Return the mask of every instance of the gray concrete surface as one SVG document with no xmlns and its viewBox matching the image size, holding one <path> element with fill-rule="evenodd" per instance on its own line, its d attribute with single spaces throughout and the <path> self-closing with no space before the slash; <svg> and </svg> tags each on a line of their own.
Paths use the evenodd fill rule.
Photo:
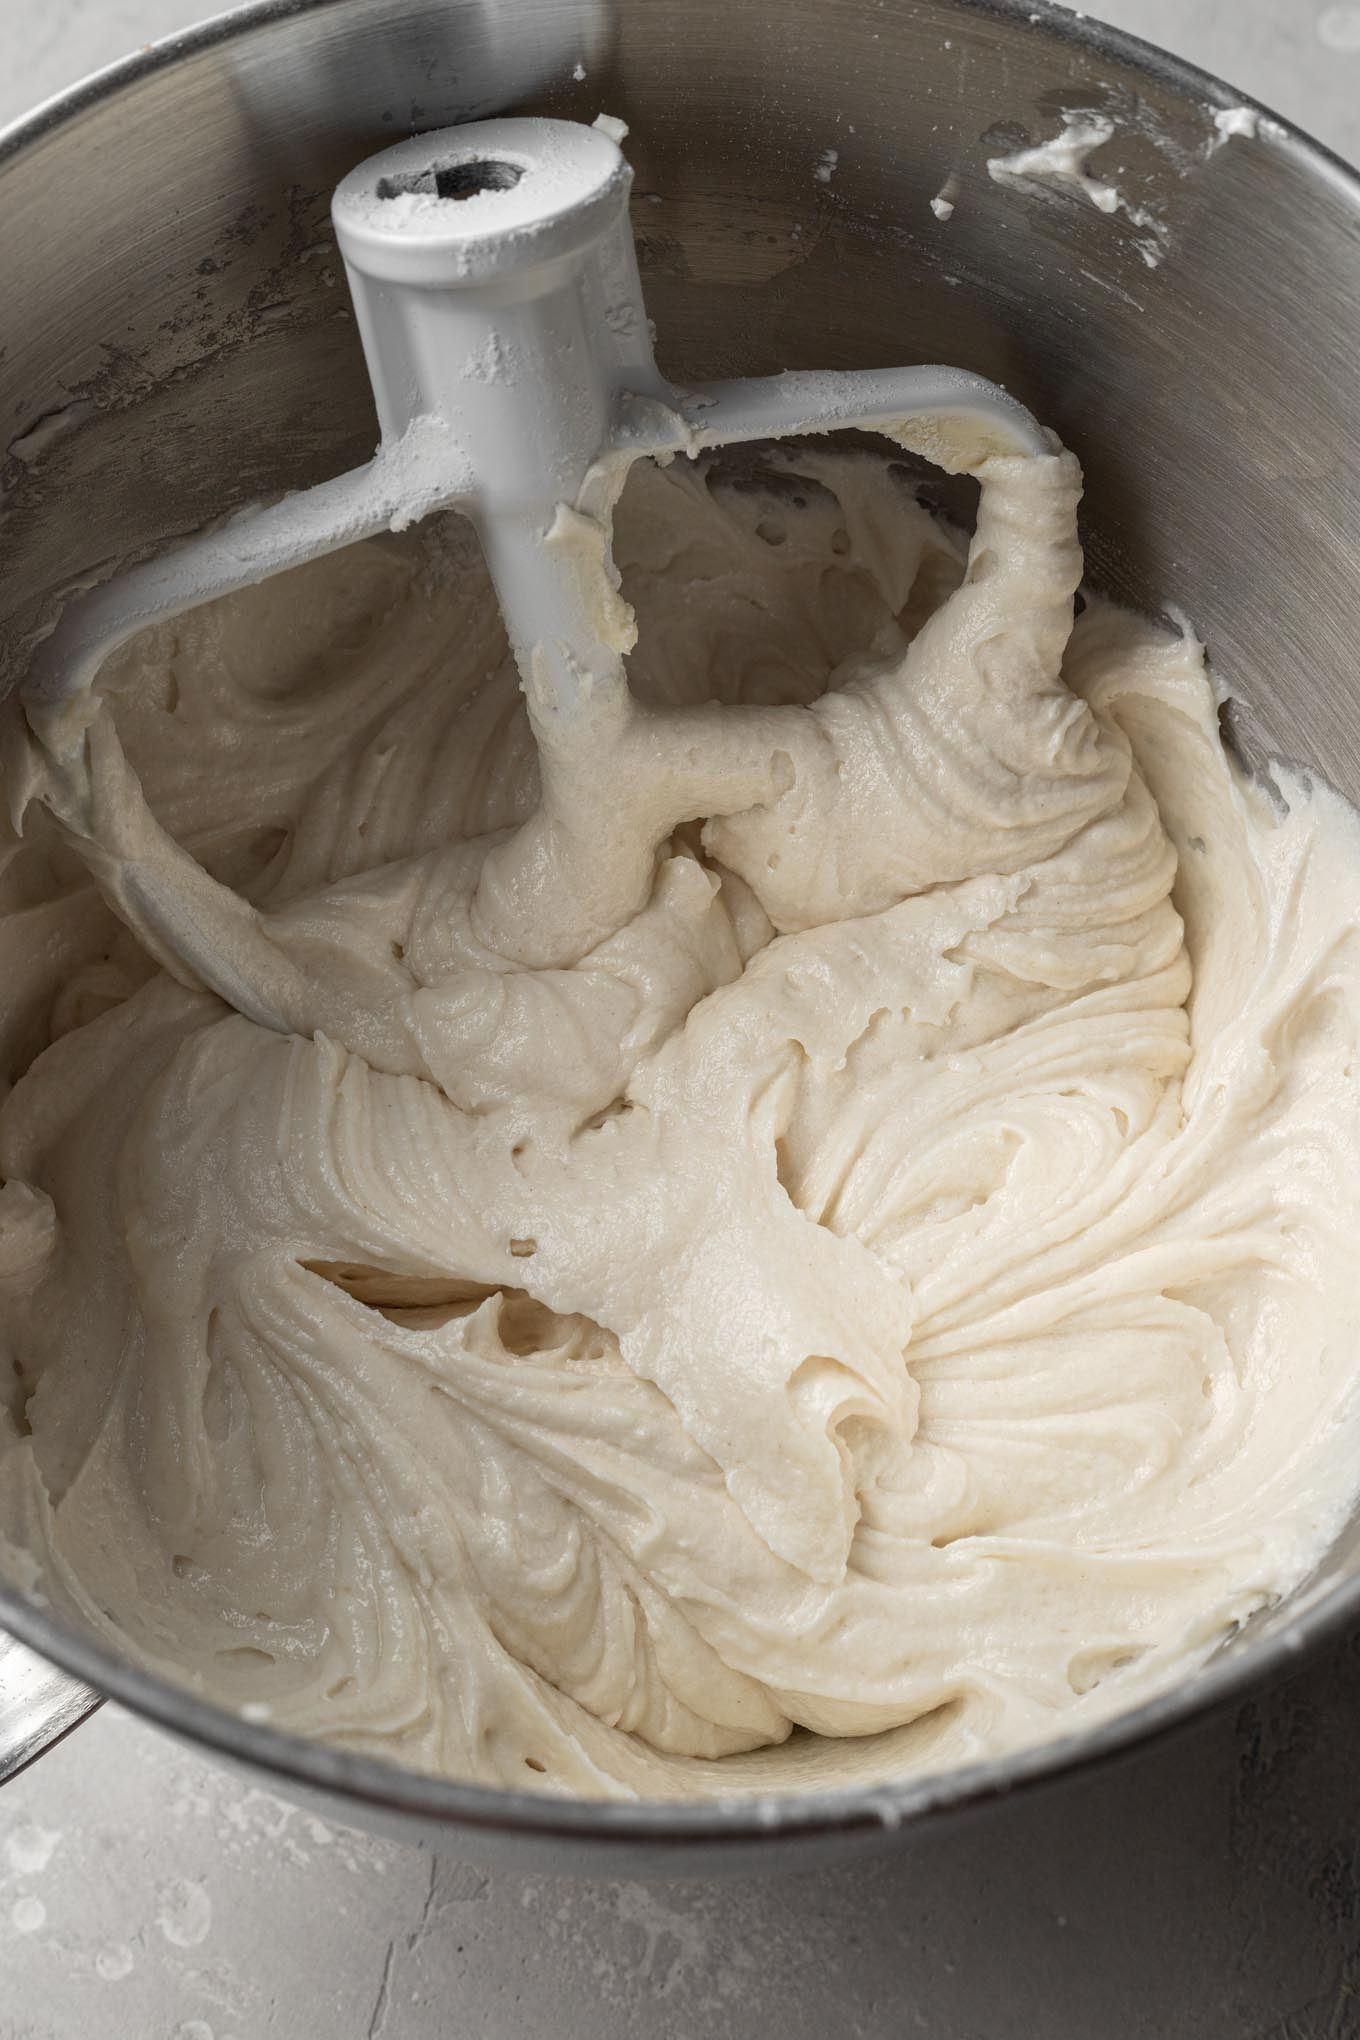
<svg viewBox="0 0 1360 2040">
<path fill-rule="evenodd" d="M 1353 2040 L 1360 2027 L 1360 1642 L 1352 1642 L 1242 1710 L 1106 1772 L 841 1872 L 709 1885 L 642 1887 L 492 1875 L 324 1824 L 110 1708 L 0 1795 L 0 2040 L 437 2040 L 908 2040 Z M 1354 156 L 1360 156 L 1360 7 L 1303 0 L 1105 0 L 1105 15 L 1216 70 Z M 0 0 L 0 120 L 92 68 L 207 11 L 193 0 Z"/>
<path fill-rule="evenodd" d="M 14 2040 L 578 2040 L 1194 2040 L 1349 2040 L 1360 2031 L 1360 1648 L 1350 1646 L 1241 1712 L 1091 1779 L 1015 1804 L 844 1871 L 653 1887 L 491 1874 L 324 1824 L 109 1709 L 0 1795 L 0 2036 Z"/>
</svg>

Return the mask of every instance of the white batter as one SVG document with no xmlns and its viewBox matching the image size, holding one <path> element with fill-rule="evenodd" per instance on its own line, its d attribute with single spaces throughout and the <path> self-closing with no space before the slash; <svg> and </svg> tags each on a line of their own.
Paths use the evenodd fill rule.
<svg viewBox="0 0 1360 2040">
<path fill-rule="evenodd" d="M 686 464 L 635 473 L 619 515 L 617 553 L 641 629 L 629 701 L 600 700 L 583 748 L 538 764 L 487 587 L 459 525 L 372 543 L 147 636 L 110 666 L 75 764 L 57 771 L 11 708 L 0 949 L 10 1093 L 0 1115 L 0 1529 L 51 1597 L 143 1662 L 276 1723 L 463 1777 L 588 1794 L 712 1794 L 941 1766 L 1068 1730 L 1185 1674 L 1235 1622 L 1300 1579 L 1349 1501 L 1357 1319 L 1360 822 L 1327 792 L 1247 786 L 1224 757 L 1200 648 L 1096 603 L 1072 627 L 1079 476 L 1072 458 L 989 460 L 968 561 L 884 462 L 824 453 L 777 458 L 769 485 L 720 483 Z M 263 1029 L 159 969 L 86 877 L 137 922 L 138 864 L 160 855 L 150 813 L 234 894 L 201 881 L 202 913 L 290 1013 L 292 1038 Z"/>
</svg>

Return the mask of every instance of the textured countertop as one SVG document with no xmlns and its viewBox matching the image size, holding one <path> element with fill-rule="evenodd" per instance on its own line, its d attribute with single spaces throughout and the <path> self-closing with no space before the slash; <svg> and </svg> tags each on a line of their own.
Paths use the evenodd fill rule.
<svg viewBox="0 0 1360 2040">
<path fill-rule="evenodd" d="M 765 2040 L 898 2040 L 1350 2040 L 1360 2032 L 1360 1638 L 1241 1710 L 1086 1781 L 1023 1801 L 855 1869 L 766 1880 L 647 1887 L 493 1875 L 322 1823 L 110 1707 L 0 1795 L 0 2040 L 258 2040 Z M 1182 51 L 1360 160 L 1360 6 L 1312 0 L 1104 0 L 1105 18 Z M 0 0 L 0 121 L 93 69 L 210 11 L 194 0 Z"/>
</svg>

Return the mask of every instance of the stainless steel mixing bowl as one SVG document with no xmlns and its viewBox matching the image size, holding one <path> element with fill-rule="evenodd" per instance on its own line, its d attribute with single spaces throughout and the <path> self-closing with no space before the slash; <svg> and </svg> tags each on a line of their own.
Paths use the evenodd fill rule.
<svg viewBox="0 0 1360 2040">
<path fill-rule="evenodd" d="M 330 187 L 358 159 L 397 135 L 514 107 L 629 120 L 642 272 L 666 370 L 678 379 L 925 360 L 953 361 L 1004 382 L 1078 450 L 1085 464 L 1087 567 L 1097 585 L 1152 612 L 1183 605 L 1247 701 L 1232 710 L 1236 742 L 1301 758 L 1360 800 L 1360 377 L 1360 183 L 1340 162 L 1281 123 L 1221 144 L 1212 113 L 1236 101 L 1222 85 L 1120 34 L 1028 0 L 265 0 L 138 56 L 38 112 L 0 139 L 0 273 L 3 277 L 0 652 L 11 681 L 28 631 L 76 575 L 166 541 L 231 506 L 342 470 L 370 453 L 377 430 L 327 221 Z M 144 1675 L 0 1581 L 0 1620 L 60 1673 L 0 1638 L 0 1775 L 35 1754 L 91 1704 L 81 1680 L 337 1815 L 520 1866 L 635 1874 L 809 1863 L 1092 1764 L 1239 1694 L 1360 1610 L 1360 1524 L 1352 1524 L 1310 1586 L 1253 1622 L 1184 1686 L 1096 1730 L 963 1772 L 822 1796 L 682 1807 L 566 1802 L 433 1780 L 271 1732 Z M 990 180 L 986 159 L 1054 134 L 1071 109 L 1099 109 L 1117 126 L 1104 157 L 1141 224 L 1068 195 L 1024 194 Z M 929 204 L 951 178 L 954 215 L 940 221 Z"/>
</svg>

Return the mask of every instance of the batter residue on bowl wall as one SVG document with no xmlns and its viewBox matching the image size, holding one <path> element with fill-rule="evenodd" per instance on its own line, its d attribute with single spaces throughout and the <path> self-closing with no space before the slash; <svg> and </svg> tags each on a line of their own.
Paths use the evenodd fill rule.
<svg viewBox="0 0 1360 2040">
<path fill-rule="evenodd" d="M 1075 623 L 1077 465 L 1071 457 L 987 461 L 971 550 L 914 503 L 899 468 L 861 455 L 785 451 L 763 469 L 639 468 L 618 513 L 617 554 L 641 628 L 631 698 L 598 700 L 583 745 L 538 758 L 481 566 L 461 524 L 370 543 L 144 637 L 112 663 L 65 766 L 37 745 L 10 705 L 1 936 L 9 1093 L 0 1116 L 0 1529 L 51 1599 L 143 1662 L 274 1723 L 462 1777 L 583 1794 L 705 1794 L 895 1774 L 997 1752 L 1081 1725 L 1184 1675 L 1232 1625 L 1307 1571 L 1348 1501 L 1357 1295 L 1360 822 L 1326 790 L 1248 785 L 1225 756 L 1200 648 L 1093 599 Z M 154 815 L 230 893 L 203 881 L 203 910 L 287 1008 L 296 1033 L 269 1032 L 164 969 L 100 897 L 136 925 Z"/>
</svg>

